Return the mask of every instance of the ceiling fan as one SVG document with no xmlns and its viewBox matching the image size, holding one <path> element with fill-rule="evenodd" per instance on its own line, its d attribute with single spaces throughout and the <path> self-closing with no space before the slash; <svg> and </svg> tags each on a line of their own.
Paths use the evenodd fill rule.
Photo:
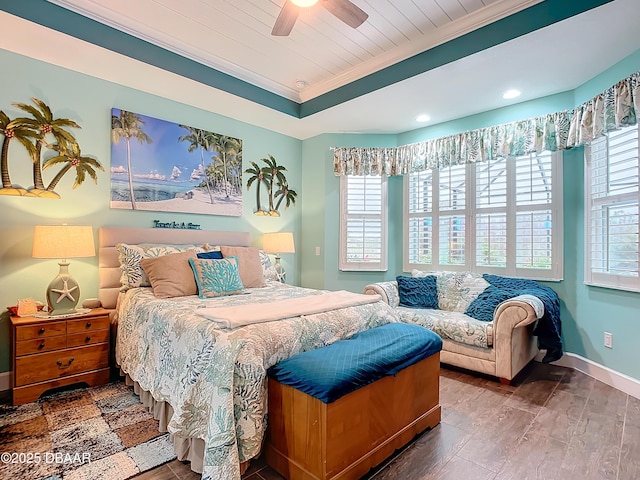
<svg viewBox="0 0 640 480">
<path fill-rule="evenodd" d="M 291 31 L 299 14 L 300 8 L 312 6 L 319 2 L 323 7 L 340 20 L 353 28 L 357 28 L 368 18 L 368 14 L 348 0 L 286 0 L 276 20 L 271 34 L 275 36 L 287 36 Z"/>
</svg>

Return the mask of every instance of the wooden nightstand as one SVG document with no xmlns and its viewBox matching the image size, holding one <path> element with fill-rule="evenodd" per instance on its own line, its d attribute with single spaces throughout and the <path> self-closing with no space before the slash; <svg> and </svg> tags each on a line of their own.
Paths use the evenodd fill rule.
<svg viewBox="0 0 640 480">
<path fill-rule="evenodd" d="M 110 376 L 109 359 L 110 337 L 110 323 L 108 311 L 99 307 L 86 314 L 77 316 L 58 319 L 46 319 L 31 317 L 11 317 L 11 338 L 13 373 L 13 406 L 35 401 L 42 393 L 52 388 L 83 382 L 91 386 L 101 385 L 108 382 Z"/>
</svg>

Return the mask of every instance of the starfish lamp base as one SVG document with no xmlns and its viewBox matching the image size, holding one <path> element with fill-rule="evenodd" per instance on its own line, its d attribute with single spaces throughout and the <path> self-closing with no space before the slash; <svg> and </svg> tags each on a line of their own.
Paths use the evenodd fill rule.
<svg viewBox="0 0 640 480">
<path fill-rule="evenodd" d="M 69 273 L 68 269 L 69 263 L 64 261 L 59 262 L 60 268 L 59 274 L 51 281 L 47 288 L 46 295 L 48 307 L 48 315 L 50 316 L 71 314 L 76 312 L 76 307 L 80 297 L 80 290 L 78 284 Z"/>
</svg>

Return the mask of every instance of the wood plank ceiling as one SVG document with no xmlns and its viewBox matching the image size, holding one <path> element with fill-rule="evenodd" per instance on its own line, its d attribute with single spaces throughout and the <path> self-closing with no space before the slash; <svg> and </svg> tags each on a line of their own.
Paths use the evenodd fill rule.
<svg viewBox="0 0 640 480">
<path fill-rule="evenodd" d="M 271 30 L 285 0 L 109 0 L 49 0 L 54 3 L 209 66 L 295 101 L 305 101 L 315 97 L 489 23 L 540 2 L 540 0 L 352 0 L 370 16 L 358 29 L 351 29 L 318 4 L 309 8 L 301 8 L 296 24 L 288 37 L 273 37 Z"/>
</svg>

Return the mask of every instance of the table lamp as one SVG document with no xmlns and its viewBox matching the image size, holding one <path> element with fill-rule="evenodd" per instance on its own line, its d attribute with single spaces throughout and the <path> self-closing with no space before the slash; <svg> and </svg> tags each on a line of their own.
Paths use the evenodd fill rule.
<svg viewBox="0 0 640 480">
<path fill-rule="evenodd" d="M 267 253 L 275 254 L 275 262 L 274 266 L 278 276 L 278 281 L 284 283 L 285 281 L 286 273 L 281 263 L 281 259 L 280 254 L 285 253 L 295 253 L 293 234 L 290 232 L 278 232 L 274 233 L 265 233 L 263 237 L 263 250 Z"/>
<path fill-rule="evenodd" d="M 69 273 L 67 258 L 91 257 L 95 255 L 95 248 L 92 226 L 57 225 L 55 226 L 35 226 L 32 258 L 56 258 L 61 259 L 59 263 L 60 271 L 47 287 L 46 295 L 48 307 L 48 316 L 65 315 L 76 313 L 76 306 L 80 298 L 80 289 L 78 284 Z"/>
</svg>

